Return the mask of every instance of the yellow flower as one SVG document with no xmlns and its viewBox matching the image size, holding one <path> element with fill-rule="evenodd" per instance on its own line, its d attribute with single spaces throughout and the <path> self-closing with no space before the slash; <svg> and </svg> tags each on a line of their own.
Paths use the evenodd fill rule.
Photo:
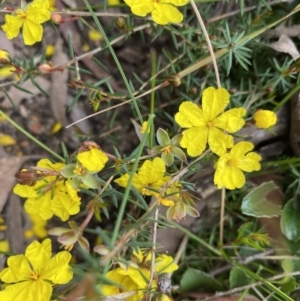
<svg viewBox="0 0 300 301">
<path fill-rule="evenodd" d="M 50 44 L 46 46 L 46 51 L 45 49 L 46 57 L 50 57 L 54 54 L 55 50 L 55 46 Z"/>
<path fill-rule="evenodd" d="M 150 277 L 151 257 L 151 252 L 143 252 L 138 248 L 137 252 L 133 250 L 131 265 L 124 269 L 121 267 L 107 273 L 106 278 L 120 285 L 121 288 L 117 286 L 111 285 L 104 285 L 101 287 L 102 293 L 106 296 L 111 296 L 122 292 L 126 292 L 135 291 L 136 293 L 132 296 L 124 299 L 131 301 L 137 301 L 143 299 L 144 291 L 147 289 Z M 157 287 L 157 276 L 163 273 L 166 274 L 174 271 L 178 269 L 178 265 L 173 262 L 173 257 L 163 254 L 159 255 L 155 258 L 155 270 L 156 274 L 152 283 L 152 287 Z"/>
<path fill-rule="evenodd" d="M 27 199 L 24 206 L 27 213 L 30 214 L 36 214 L 45 220 L 49 219 L 54 215 L 60 217 L 62 221 L 68 220 L 70 215 L 74 215 L 78 213 L 80 209 L 80 198 L 77 194 L 77 191 L 72 188 L 70 179 L 65 180 L 59 180 L 54 176 L 47 176 L 41 181 L 37 181 L 35 185 L 31 186 L 17 184 L 14 188 L 14 193 Z M 51 170 L 60 171 L 65 165 L 61 163 L 57 163 L 53 164 L 49 159 L 43 159 L 38 162 L 37 166 Z"/>
<path fill-rule="evenodd" d="M 96 173 L 103 169 L 105 164 L 108 160 L 108 157 L 102 150 L 95 148 L 90 149 L 90 150 L 82 152 L 77 155 L 77 160 L 90 172 Z"/>
<path fill-rule="evenodd" d="M 103 39 L 103 38 L 100 32 L 95 30 L 89 30 L 88 32 L 88 36 L 90 40 L 95 41 L 99 41 Z"/>
<path fill-rule="evenodd" d="M 57 10 L 56 5 L 55 7 L 56 1 L 57 0 L 48 0 L 49 2 L 49 9 L 50 11 L 54 11 Z"/>
<path fill-rule="evenodd" d="M 108 0 L 108 5 L 110 5 L 111 6 L 120 4 L 120 0 Z"/>
<path fill-rule="evenodd" d="M 228 104 L 230 95 L 225 88 L 216 89 L 211 86 L 203 91 L 202 100 L 202 108 L 190 101 L 183 102 L 179 107 L 179 111 L 175 116 L 176 122 L 183 128 L 189 128 L 183 131 L 180 144 L 183 148 L 187 148 L 187 152 L 191 157 L 199 156 L 205 149 L 208 142 L 211 151 L 219 156 L 225 153 L 227 149 L 233 147 L 233 136 L 224 134 L 224 131 L 231 133 L 238 131 L 243 126 L 245 122 L 242 117 L 246 114 L 246 110 L 243 108 L 237 108 L 231 109 L 223 113 L 223 111 Z"/>
<path fill-rule="evenodd" d="M 38 238 L 42 239 L 46 237 L 47 237 L 48 234 L 46 228 L 47 222 L 38 215 L 34 215 L 28 214 L 29 218 L 32 224 L 32 227 L 24 232 L 24 236 L 27 238 L 31 238 L 31 237 L 35 236 Z"/>
<path fill-rule="evenodd" d="M 141 128 L 140 132 L 143 134 L 145 133 L 148 125 L 148 122 L 146 121 L 144 121 Z M 148 130 L 148 135 L 150 132 L 150 127 Z"/>
<path fill-rule="evenodd" d="M 216 171 L 214 177 L 214 182 L 218 187 L 219 189 L 223 187 L 233 190 L 233 189 L 240 188 L 245 184 L 245 177 L 243 172 L 249 172 L 256 171 L 260 170 L 261 166 L 259 162 L 261 159 L 260 155 L 254 152 L 249 152 L 254 148 L 253 144 L 249 142 L 241 141 L 234 146 L 229 152 L 221 156 L 216 164 Z"/>
<path fill-rule="evenodd" d="M 51 19 L 50 18 L 49 4 L 48 0 L 35 0 L 30 3 L 23 9 L 18 8 L 14 11 L 12 15 L 5 15 L 5 23 L 2 27 L 3 31 L 5 32 L 8 39 L 12 39 L 18 36 L 21 27 L 23 26 L 23 36 L 25 45 L 31 45 L 42 40 L 43 28 L 41 24 Z"/>
<path fill-rule="evenodd" d="M 149 13 L 151 13 L 152 18 L 154 22 L 161 25 L 165 25 L 169 23 L 178 23 L 182 22 L 183 18 L 182 13 L 175 6 L 183 6 L 187 4 L 190 0 L 142 0 L 144 1 L 138 0 L 123 0 L 127 5 L 131 7 L 132 13 L 139 16 L 144 17 Z"/>
<path fill-rule="evenodd" d="M 137 289 L 139 289 L 138 285 L 132 280 L 130 276 L 119 273 L 119 272 L 124 270 L 122 268 L 118 268 L 109 272 L 104 276 L 108 279 L 120 285 L 120 287 L 113 285 L 105 285 L 101 286 L 101 291 L 104 296 L 111 296 L 116 295 L 121 293 L 132 292 L 133 294 L 132 296 L 125 298 L 124 299 L 128 301 L 136 301 L 141 300 L 143 296 L 143 292 Z"/>
<path fill-rule="evenodd" d="M 72 270 L 68 263 L 70 262 L 71 258 L 70 253 L 66 251 L 60 252 L 58 254 L 51 258 L 51 239 L 46 239 L 41 243 L 34 241 L 28 246 L 24 256 L 23 254 L 9 257 L 8 262 L 7 261 L 8 267 L 4 269 L 0 272 L 0 277 L 1 281 L 10 284 L 2 291 L 0 291 L 0 300 L 11 301 L 36 301 L 49 301 L 52 293 L 52 286 L 55 284 L 64 284 L 69 282 L 73 276 Z"/>
<path fill-rule="evenodd" d="M 258 128 L 266 129 L 275 125 L 277 121 L 277 117 L 275 113 L 271 111 L 267 110 L 259 110 L 255 112 L 253 116 L 255 126 Z"/>
<path fill-rule="evenodd" d="M 9 252 L 9 242 L 6 240 L 1 240 L 0 243 L 0 252 Z"/>
<path fill-rule="evenodd" d="M 0 63 L 2 64 L 6 64 L 10 63 L 10 55 L 8 51 L 4 49 L 0 49 Z"/>
<path fill-rule="evenodd" d="M 158 195 L 158 191 L 154 191 L 160 189 L 166 182 L 170 180 L 170 176 L 164 176 L 166 168 L 164 162 L 161 158 L 156 158 L 152 161 L 146 160 L 140 168 L 138 172 L 134 174 L 133 181 L 132 183 L 133 187 L 137 189 L 141 194 L 149 196 L 152 195 Z M 130 176 L 129 174 L 125 174 L 119 178 L 114 181 L 122 187 L 126 187 L 129 180 Z"/>
</svg>

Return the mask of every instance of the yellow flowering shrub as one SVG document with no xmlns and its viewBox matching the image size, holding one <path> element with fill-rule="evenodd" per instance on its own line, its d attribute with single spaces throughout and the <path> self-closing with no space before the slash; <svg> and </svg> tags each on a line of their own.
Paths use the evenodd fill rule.
<svg viewBox="0 0 300 301">
<path fill-rule="evenodd" d="M 20 30 L 23 26 L 23 37 L 25 45 L 31 45 L 42 40 L 43 32 L 43 28 L 41 24 L 49 20 L 50 20 L 50 15 L 49 4 L 48 0 L 34 0 L 25 7 L 16 9 L 11 15 L 5 14 L 5 23 L 2 27 L 3 31 L 5 32 L 8 39 L 12 39 L 18 36 Z"/>
</svg>

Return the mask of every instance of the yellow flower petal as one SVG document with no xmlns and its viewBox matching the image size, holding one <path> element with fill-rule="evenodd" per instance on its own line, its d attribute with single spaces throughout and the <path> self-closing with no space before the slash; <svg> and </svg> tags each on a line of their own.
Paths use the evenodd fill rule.
<svg viewBox="0 0 300 301">
<path fill-rule="evenodd" d="M 7 286 L 4 291 L 0 291 L 0 300 L 11 301 L 25 301 L 23 300 L 30 301 L 49 301 L 52 293 L 52 286 L 48 283 L 42 280 L 36 281 L 26 281 Z"/>
<path fill-rule="evenodd" d="M 220 156 L 226 153 L 228 149 L 233 147 L 234 143 L 233 138 L 231 135 L 227 135 L 223 132 L 220 130 L 216 128 L 211 128 L 208 135 L 208 143 L 210 148 L 212 152 Z"/>
<path fill-rule="evenodd" d="M 36 214 L 38 215 L 45 220 L 46 220 L 50 219 L 53 215 L 54 213 L 51 209 L 51 203 L 50 194 L 47 194 L 41 198 L 35 198 L 37 197 L 32 198 L 28 198 L 25 202 L 24 206 L 25 210 L 28 214 Z"/>
<path fill-rule="evenodd" d="M 3 269 L 0 273 L 0 280 L 6 283 L 12 283 L 26 280 L 28 276 L 31 272 L 32 271 L 28 263 L 28 260 L 25 255 L 21 254 L 22 255 L 18 255 L 9 257 L 7 263 L 8 267 Z"/>
<path fill-rule="evenodd" d="M 207 121 L 211 121 L 215 118 L 225 109 L 229 102 L 230 96 L 230 95 L 226 89 L 222 88 L 215 89 L 214 87 L 208 87 L 210 88 L 206 88 L 203 92 L 202 99 L 202 104 L 203 114 L 204 114 Z"/>
<path fill-rule="evenodd" d="M 230 110 L 229 110 L 220 115 L 219 117 L 215 118 L 213 122 L 214 126 L 224 130 L 230 133 L 236 132 L 241 129 L 244 125 L 245 121 L 242 117 L 246 115 L 246 110 L 243 108 L 235 108 Z"/>
<path fill-rule="evenodd" d="M 245 177 L 242 171 L 239 169 L 233 166 L 229 166 L 222 169 L 218 166 L 218 168 L 215 173 L 214 178 L 214 182 L 217 186 L 220 189 L 224 187 L 228 189 L 233 190 L 237 188 L 241 188 L 245 183 Z"/>
<path fill-rule="evenodd" d="M 29 4 L 27 9 L 26 12 L 26 22 L 29 18 L 29 20 L 37 24 L 40 24 L 50 20 L 51 15 L 49 9 L 49 1 L 41 0 L 35 0 Z"/>
<path fill-rule="evenodd" d="M 144 1 L 136 0 L 124 0 L 124 1 L 127 5 L 131 7 L 131 9 L 132 13 L 138 16 L 145 17 L 146 15 L 154 10 L 154 1 L 152 0 L 142 0 Z"/>
<path fill-rule="evenodd" d="M 33 45 L 33 44 L 42 40 L 43 31 L 43 27 L 39 24 L 33 23 L 31 20 L 27 19 L 26 19 L 23 25 L 23 32 L 24 44 L 27 45 Z"/>
<path fill-rule="evenodd" d="M 160 3 L 173 4 L 175 6 L 182 6 L 186 5 L 189 1 L 190 0 L 160 0 Z"/>
<path fill-rule="evenodd" d="M 154 22 L 161 25 L 165 25 L 169 23 L 178 23 L 182 22 L 183 18 L 183 16 L 181 12 L 174 6 L 169 4 L 164 4 L 160 2 L 158 3 L 154 2 L 154 6 L 155 8 L 152 12 L 152 18 Z"/>
<path fill-rule="evenodd" d="M 25 254 L 26 258 L 29 260 L 33 270 L 37 270 L 41 271 L 45 266 L 46 262 L 50 260 L 52 252 L 51 240 L 48 238 L 41 243 L 37 241 L 33 241 L 26 249 Z"/>
<path fill-rule="evenodd" d="M 69 265 L 69 261 L 70 263 L 72 257 L 70 253 L 66 251 L 62 251 L 57 254 L 49 260 L 41 273 L 40 277 L 43 279 L 51 281 L 52 283 L 59 284 L 64 284 L 69 282 L 73 277 L 73 272 L 70 266 Z"/>
<path fill-rule="evenodd" d="M 85 167 L 88 171 L 96 173 L 103 169 L 105 164 L 108 160 L 108 158 L 106 154 L 102 151 L 98 149 L 91 149 L 91 150 L 79 153 L 77 156 L 78 161 Z"/>
<path fill-rule="evenodd" d="M 123 175 L 119 178 L 113 181 L 122 187 L 126 187 L 129 180 L 130 176 L 129 174 L 125 174 Z"/>
<path fill-rule="evenodd" d="M 185 130 L 182 134 L 183 136 L 180 142 L 180 144 L 183 148 L 187 148 L 187 152 L 189 156 L 193 157 L 201 155 L 204 150 L 205 150 L 207 142 L 208 136 L 208 128 L 206 127 L 192 127 L 192 128 Z"/>
<path fill-rule="evenodd" d="M 24 19 L 18 16 L 10 15 L 5 15 L 5 23 L 2 27 L 3 31 L 5 32 L 8 39 L 10 40 L 16 37 L 17 37 L 24 22 Z"/>
<path fill-rule="evenodd" d="M 155 269 L 158 274 L 162 273 L 167 274 L 165 273 L 170 273 L 178 269 L 178 265 L 173 262 L 173 258 L 172 257 L 165 254 L 162 254 L 157 257 L 155 261 Z"/>
<path fill-rule="evenodd" d="M 206 121 L 204 117 L 202 109 L 200 109 L 198 105 L 190 101 L 186 101 L 181 104 L 179 108 L 179 112 L 175 115 L 175 121 L 183 128 L 189 128 L 194 126 L 198 126 L 201 127 L 206 126 Z"/>
<path fill-rule="evenodd" d="M 258 128 L 266 129 L 276 124 L 277 121 L 277 117 L 275 113 L 271 111 L 267 110 L 257 110 L 253 116 L 255 126 Z"/>
<path fill-rule="evenodd" d="M 8 146 L 16 144 L 16 140 L 9 135 L 3 134 L 1 134 L 0 137 L 0 145 L 4 146 Z"/>
</svg>

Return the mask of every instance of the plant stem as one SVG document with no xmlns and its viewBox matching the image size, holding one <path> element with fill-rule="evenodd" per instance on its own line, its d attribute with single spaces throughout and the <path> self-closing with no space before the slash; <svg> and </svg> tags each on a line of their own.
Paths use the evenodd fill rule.
<svg viewBox="0 0 300 301">
<path fill-rule="evenodd" d="M 66 160 L 51 149 L 37 139 L 33 136 L 11 119 L 1 110 L 0 111 L 0 115 L 2 116 L 17 129 L 21 132 L 31 140 L 38 145 L 51 154 L 59 160 L 63 162 Z"/>
<path fill-rule="evenodd" d="M 190 0 L 192 7 L 197 18 L 204 35 L 207 43 L 211 58 L 215 73 L 217 83 L 217 87 L 220 88 L 221 86 L 219 73 L 215 55 L 211 44 L 209 36 L 204 23 L 197 7 L 194 1 L 195 0 Z"/>
</svg>

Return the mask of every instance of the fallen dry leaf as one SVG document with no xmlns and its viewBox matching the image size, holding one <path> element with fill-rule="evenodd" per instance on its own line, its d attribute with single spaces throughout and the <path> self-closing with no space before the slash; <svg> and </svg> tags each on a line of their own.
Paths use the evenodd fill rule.
<svg viewBox="0 0 300 301">
<path fill-rule="evenodd" d="M 33 85 L 30 79 L 28 79 L 21 85 L 20 86 L 25 89 L 31 92 L 31 94 L 22 91 L 12 86 L 8 89 L 6 90 L 13 101 L 16 107 L 18 107 L 23 99 L 28 99 L 33 97 L 41 93 L 43 93 L 34 85 Z M 50 87 L 50 82 L 43 77 L 39 76 L 35 78 L 36 83 L 46 92 L 48 92 Z M 1 98 L 5 99 L 1 102 L 1 108 L 6 109 L 12 108 L 13 107 L 9 99 L 8 99 L 3 91 L 0 91 L 0 98 Z"/>
<path fill-rule="evenodd" d="M 51 85 L 49 93 L 50 97 L 51 110 L 52 110 L 55 120 L 65 126 L 67 125 L 66 110 L 66 103 L 68 88 L 68 83 L 67 85 L 68 77 L 68 73 L 69 73 L 66 67 L 65 70 L 61 72 L 55 72 L 51 73 Z M 55 52 L 52 58 L 52 62 L 54 66 L 60 65 L 64 63 L 68 60 L 68 56 L 63 52 L 63 48 L 62 46 L 63 42 L 61 38 L 62 37 L 58 37 L 55 46 Z"/>
<path fill-rule="evenodd" d="M 281 52 L 289 54 L 295 60 L 300 56 L 299 52 L 296 46 L 292 40 L 286 35 L 282 34 L 277 42 L 270 44 L 265 44 L 269 47 L 279 52 Z"/>
</svg>

